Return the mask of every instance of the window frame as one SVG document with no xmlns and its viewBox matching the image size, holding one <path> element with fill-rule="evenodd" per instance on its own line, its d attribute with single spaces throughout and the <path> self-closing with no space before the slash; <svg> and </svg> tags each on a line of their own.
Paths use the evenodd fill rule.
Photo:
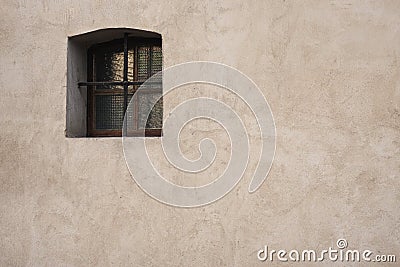
<svg viewBox="0 0 400 267">
<path fill-rule="evenodd" d="M 125 115 L 128 105 L 128 94 L 133 95 L 137 92 L 140 86 L 146 80 L 138 81 L 138 48 L 145 46 L 151 47 L 158 46 L 162 49 L 162 43 L 161 38 L 147 37 L 131 37 L 125 32 L 124 38 L 116 39 L 106 42 L 98 43 L 91 46 L 87 51 L 87 82 L 81 82 L 77 85 L 87 87 L 87 137 L 122 137 L 122 129 L 95 129 L 96 119 L 96 111 L 95 96 L 99 94 L 107 95 L 124 95 L 124 103 L 123 114 Z M 121 43 L 123 43 L 124 60 L 123 77 L 123 81 L 95 81 L 95 53 L 102 50 L 107 50 L 115 48 L 115 51 L 121 50 Z M 158 137 L 162 136 L 162 128 L 129 130 L 128 136 L 141 136 Z M 134 48 L 134 73 L 133 81 L 128 81 L 128 50 Z M 123 89 L 102 89 L 101 92 L 96 92 L 95 87 L 100 85 L 116 85 L 123 86 Z M 152 48 L 149 49 L 147 79 L 152 76 Z M 162 93 L 162 85 L 159 89 L 146 88 L 145 90 L 140 90 L 140 94 Z M 133 101 L 136 101 L 134 113 L 134 124 L 138 126 L 138 101 L 139 97 L 133 97 Z"/>
</svg>

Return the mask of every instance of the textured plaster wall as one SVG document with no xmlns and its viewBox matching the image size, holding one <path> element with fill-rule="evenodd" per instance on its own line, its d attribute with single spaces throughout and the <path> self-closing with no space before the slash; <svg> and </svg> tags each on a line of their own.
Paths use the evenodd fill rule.
<svg viewBox="0 0 400 267">
<path fill-rule="evenodd" d="M 324 249 L 335 244 L 337 238 L 346 238 L 350 247 L 400 255 L 400 1 L 395 1 L 146 1 L 4 1 L 0 4 L 0 182 L 0 266 L 86 266 L 90 265 L 183 266 L 267 266 L 257 260 L 256 252 L 265 245 L 278 249 Z M 192 60 L 210 60 L 224 63 L 240 69 L 256 82 L 267 98 L 274 114 L 277 130 L 277 147 L 275 161 L 266 183 L 253 195 L 246 192 L 253 170 L 248 169 L 239 185 L 223 199 L 203 208 L 183 209 L 166 206 L 148 197 L 132 180 L 125 164 L 120 138 L 66 138 L 64 133 L 66 117 L 67 37 L 106 27 L 126 27 L 155 31 L 163 35 L 164 67 Z M 197 143 L 197 139 L 184 139 L 187 152 Z"/>
</svg>

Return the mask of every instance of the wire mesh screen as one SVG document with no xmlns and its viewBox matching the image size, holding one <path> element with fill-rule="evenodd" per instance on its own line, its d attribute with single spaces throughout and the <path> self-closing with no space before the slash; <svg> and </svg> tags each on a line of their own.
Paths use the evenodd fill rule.
<svg viewBox="0 0 400 267">
<path fill-rule="evenodd" d="M 122 128 L 122 125 L 124 113 L 124 95 L 118 95 L 115 94 L 111 95 L 96 95 L 95 98 L 96 115 L 95 113 L 96 121 L 96 129 L 113 130 L 118 130 Z"/>
<path fill-rule="evenodd" d="M 138 75 L 137 79 L 140 81 L 144 81 L 148 78 L 148 74 L 149 64 L 148 66 L 149 61 L 150 47 L 139 47 L 138 50 L 138 69 L 137 71 Z"/>
<path fill-rule="evenodd" d="M 132 43 L 127 44 L 124 40 L 118 42 L 103 43 L 92 50 L 93 61 L 90 62 L 92 70 L 92 79 L 94 83 L 92 87 L 92 95 L 90 107 L 92 120 L 91 124 L 93 136 L 97 133 L 106 135 L 108 130 L 121 130 L 123 126 L 125 103 L 129 104 L 139 85 L 114 84 L 118 83 L 134 81 L 143 82 L 158 72 L 162 71 L 162 51 L 161 46 L 153 41 L 147 44 L 145 40 L 139 40 L 137 44 L 133 38 Z M 162 93 L 162 80 L 160 75 L 157 79 L 157 84 L 151 83 L 142 86 L 146 93 L 141 94 L 132 102 L 127 110 L 127 130 L 132 130 L 136 132 L 141 129 L 162 129 L 163 107 L 163 103 L 161 98 L 153 108 L 151 106 L 154 100 L 160 98 Z M 124 66 L 124 51 L 127 52 L 127 65 Z M 124 77 L 124 68 L 127 67 L 127 77 Z M 124 99 L 124 93 L 128 92 L 127 99 Z M 146 117 L 150 111 L 149 118 Z"/>
<path fill-rule="evenodd" d="M 161 96 L 161 93 L 140 93 L 138 98 L 139 100 L 139 105 L 138 103 L 139 111 L 138 117 L 139 121 L 139 128 L 142 129 L 145 127 L 147 129 L 157 129 L 162 128 L 163 108 L 163 104 Z M 153 107 L 152 108 L 152 103 L 158 99 L 160 98 Z M 148 113 L 150 116 L 146 117 Z"/>
<path fill-rule="evenodd" d="M 152 66 L 151 71 L 151 75 L 153 75 L 162 70 L 162 52 L 161 47 L 157 46 L 153 46 L 152 49 L 152 58 L 151 62 Z"/>
<path fill-rule="evenodd" d="M 103 50 L 105 51 L 100 51 L 95 54 L 95 77 L 94 77 L 96 81 L 123 81 L 124 57 L 124 52 L 119 50 L 115 51 Z M 130 49 L 128 52 L 128 80 L 133 81 L 134 77 L 134 49 Z M 96 89 L 98 90 L 105 89 L 114 89 L 109 85 L 99 85 Z"/>
<path fill-rule="evenodd" d="M 133 94 L 128 94 L 128 103 L 130 103 L 126 111 L 127 112 L 126 116 L 127 122 L 126 124 L 127 130 L 135 130 L 137 129 L 135 112 L 136 108 L 136 103 L 132 101 L 132 104 L 131 101 Z"/>
</svg>

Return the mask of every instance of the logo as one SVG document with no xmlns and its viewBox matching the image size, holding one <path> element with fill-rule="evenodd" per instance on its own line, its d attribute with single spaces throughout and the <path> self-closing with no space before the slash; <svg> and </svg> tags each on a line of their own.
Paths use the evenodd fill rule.
<svg viewBox="0 0 400 267">
<path fill-rule="evenodd" d="M 179 207 L 195 207 L 207 205 L 221 198 L 231 191 L 241 179 L 248 165 L 250 153 L 249 135 L 240 112 L 219 99 L 201 96 L 192 97 L 175 106 L 163 119 L 163 134 L 160 139 L 163 152 L 169 163 L 181 172 L 196 173 L 204 171 L 213 164 L 217 153 L 214 141 L 209 138 L 202 139 L 199 144 L 200 157 L 195 160 L 190 160 L 182 153 L 179 143 L 179 136 L 184 126 L 194 120 L 204 118 L 215 122 L 225 129 L 230 141 L 230 157 L 223 173 L 206 185 L 188 187 L 175 184 L 164 177 L 150 159 L 146 143 L 148 139 L 141 137 L 130 136 L 129 130 L 132 126 L 128 116 L 136 106 L 134 105 L 142 93 L 144 93 L 162 80 L 162 92 L 159 96 L 147 99 L 147 105 L 153 107 L 163 97 L 182 86 L 193 84 L 206 84 L 221 87 L 245 103 L 252 113 L 257 123 L 261 142 L 257 166 L 253 174 L 248 190 L 251 193 L 255 192 L 262 184 L 267 177 L 273 161 L 275 150 L 275 138 L 276 132 L 272 112 L 264 96 L 256 84 L 240 71 L 226 65 L 218 63 L 200 61 L 181 64 L 170 67 L 154 75 L 141 85 L 132 98 L 125 114 L 122 140 L 125 159 L 129 170 L 133 178 L 143 191 L 155 199 L 166 204 Z M 152 108 L 147 108 L 140 116 L 149 119 Z M 141 136 L 145 136 L 144 124 L 142 132 Z"/>
<path fill-rule="evenodd" d="M 294 249 L 289 251 L 284 249 L 271 249 L 266 245 L 257 252 L 257 259 L 263 262 L 267 261 L 271 262 L 275 261 L 286 262 L 321 262 L 325 261 L 338 262 L 336 261 L 345 262 L 396 262 L 396 255 L 392 254 L 376 254 L 372 251 L 368 249 L 363 250 L 355 249 L 348 249 L 348 241 L 342 238 L 337 240 L 336 245 L 337 249 L 333 246 L 326 249 L 318 250 L 310 249 L 298 250 Z"/>
</svg>

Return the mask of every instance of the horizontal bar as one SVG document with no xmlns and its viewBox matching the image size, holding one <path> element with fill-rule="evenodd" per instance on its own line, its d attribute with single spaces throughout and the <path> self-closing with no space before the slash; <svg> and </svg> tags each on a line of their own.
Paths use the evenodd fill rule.
<svg viewBox="0 0 400 267">
<path fill-rule="evenodd" d="M 163 136 L 163 132 L 162 129 L 156 129 L 152 128 L 153 129 L 130 130 L 128 130 L 124 133 L 127 134 L 123 137 L 159 137 Z M 143 134 L 144 132 L 144 136 Z"/>
<path fill-rule="evenodd" d="M 124 83 L 123 81 L 119 82 L 115 81 L 111 82 L 78 82 L 78 86 L 91 86 L 98 85 L 96 86 L 103 85 L 101 86 L 112 85 L 123 85 Z"/>
<path fill-rule="evenodd" d="M 99 90 L 95 90 L 93 94 L 96 95 L 114 95 L 118 94 L 123 95 L 124 93 L 124 89 L 97 89 Z M 142 90 L 140 90 L 139 94 L 143 95 L 144 94 L 162 94 L 162 89 L 160 88 L 145 88 Z M 128 87 L 128 94 L 134 94 L 140 89 L 129 89 Z"/>
<path fill-rule="evenodd" d="M 128 130 L 124 133 L 127 134 L 123 137 L 146 137 L 144 136 L 151 137 L 159 137 L 163 136 L 163 132 L 162 129 L 147 129 L 143 130 Z M 111 130 L 112 129 L 108 130 L 92 130 L 91 134 L 87 136 L 90 137 L 121 137 L 122 135 L 122 129 L 120 130 L 115 130 L 117 129 Z"/>
<path fill-rule="evenodd" d="M 126 81 L 128 82 L 120 81 L 112 81 L 110 82 L 78 82 L 78 86 L 99 86 L 116 85 L 120 85 L 122 86 L 126 84 L 129 86 L 134 85 L 141 85 L 146 82 L 143 82 L 145 81 Z M 162 82 L 147 82 L 145 83 L 151 85 L 156 84 L 162 84 Z"/>
</svg>

